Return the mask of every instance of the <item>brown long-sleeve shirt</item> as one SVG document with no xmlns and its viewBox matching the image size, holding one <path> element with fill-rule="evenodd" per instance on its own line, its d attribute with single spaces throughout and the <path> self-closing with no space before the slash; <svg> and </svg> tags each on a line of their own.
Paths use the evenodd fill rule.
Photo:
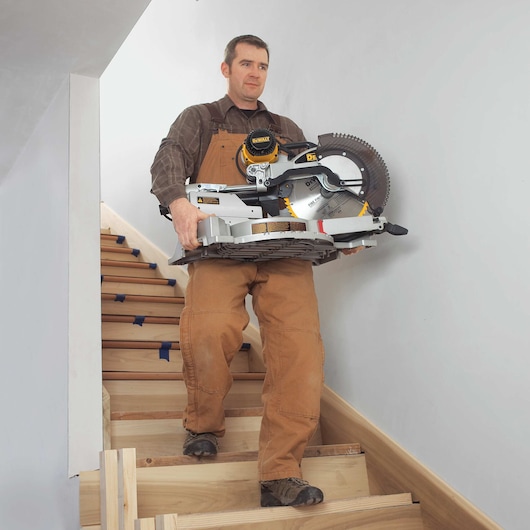
<svg viewBox="0 0 530 530">
<path fill-rule="evenodd" d="M 163 139 L 151 168 L 152 182 L 151 192 L 155 195 L 163 206 L 167 206 L 173 201 L 178 198 L 186 197 L 185 184 L 187 179 L 195 180 L 205 156 L 211 139 L 213 128 L 211 114 L 205 105 L 194 105 L 184 110 L 173 123 L 167 137 Z M 220 127 L 231 133 L 246 134 L 257 128 L 268 128 L 271 123 L 271 115 L 263 103 L 259 100 L 257 110 L 249 116 L 235 105 L 229 97 L 226 96 L 214 103 L 224 120 Z M 280 121 L 281 137 L 288 142 L 301 142 L 305 141 L 302 130 L 293 121 L 286 117 L 279 115 Z"/>
</svg>

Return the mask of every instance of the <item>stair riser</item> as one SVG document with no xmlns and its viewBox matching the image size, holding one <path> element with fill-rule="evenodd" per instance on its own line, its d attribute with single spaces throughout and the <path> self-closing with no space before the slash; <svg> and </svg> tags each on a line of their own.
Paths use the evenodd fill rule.
<svg viewBox="0 0 530 530">
<path fill-rule="evenodd" d="M 115 282 L 103 281 L 101 285 L 101 292 L 111 294 L 127 294 L 151 296 L 176 296 L 175 287 L 168 285 L 157 285 L 139 284 L 120 282 Z"/>
<path fill-rule="evenodd" d="M 182 356 L 180 350 L 172 349 L 168 351 L 169 357 L 169 361 L 160 358 L 160 351 L 152 349 L 109 349 L 103 348 L 103 371 L 111 371 L 150 372 L 177 373 L 182 371 Z M 248 352 L 242 351 L 235 355 L 230 368 L 233 373 L 243 373 L 249 371 L 248 360 Z"/>
<path fill-rule="evenodd" d="M 155 324 L 147 324 L 139 325 L 123 323 L 107 322 L 102 322 L 102 340 L 139 341 L 179 342 L 179 326 L 175 325 Z"/>
<path fill-rule="evenodd" d="M 187 403 L 187 395 L 184 381 L 105 381 L 104 385 L 110 394 L 111 404 L 111 412 L 160 411 L 183 411 Z M 231 391 L 225 399 L 225 408 L 261 407 L 261 397 L 262 381 L 256 381 L 234 381 Z"/>
<path fill-rule="evenodd" d="M 102 300 L 102 314 L 121 315 L 139 315 L 150 316 L 173 317 L 180 316 L 183 308 L 183 304 L 154 303 L 138 302 L 131 302 L 126 300 L 123 302 Z"/>
</svg>

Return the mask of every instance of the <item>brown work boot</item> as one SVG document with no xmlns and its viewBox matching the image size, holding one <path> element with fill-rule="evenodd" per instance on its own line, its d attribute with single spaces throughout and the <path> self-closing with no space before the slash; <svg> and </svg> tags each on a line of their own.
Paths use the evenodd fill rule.
<svg viewBox="0 0 530 530">
<path fill-rule="evenodd" d="M 212 433 L 193 433 L 189 431 L 183 445 L 183 454 L 190 456 L 212 456 L 217 454 L 218 448 L 218 443 L 217 436 Z"/>
<path fill-rule="evenodd" d="M 261 507 L 282 506 L 294 506 L 318 504 L 323 501 L 323 493 L 319 488 L 312 486 L 306 481 L 295 477 L 261 482 Z"/>
</svg>

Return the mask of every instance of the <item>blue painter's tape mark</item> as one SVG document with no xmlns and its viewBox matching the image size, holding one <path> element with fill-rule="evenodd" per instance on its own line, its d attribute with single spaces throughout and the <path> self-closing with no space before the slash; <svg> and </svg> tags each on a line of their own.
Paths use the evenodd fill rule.
<svg viewBox="0 0 530 530">
<path fill-rule="evenodd" d="M 140 254 L 140 250 L 138 249 L 131 249 L 131 253 L 136 257 Z"/>
<path fill-rule="evenodd" d="M 168 279 L 167 281 L 169 286 L 175 286 L 176 284 L 176 279 Z"/>
<path fill-rule="evenodd" d="M 155 263 L 149 263 L 149 268 L 151 269 L 155 269 L 157 268 L 157 264 Z"/>
<path fill-rule="evenodd" d="M 170 342 L 162 342 L 161 346 L 159 350 L 159 358 L 162 360 L 170 361 L 169 356 L 169 351 L 172 347 L 172 343 Z"/>
<path fill-rule="evenodd" d="M 126 295 L 124 294 L 116 294 L 114 301 L 117 302 L 124 302 L 126 298 Z"/>
<path fill-rule="evenodd" d="M 145 316 L 135 316 L 135 318 L 133 324 L 133 325 L 137 325 L 142 326 L 145 320 Z"/>
<path fill-rule="evenodd" d="M 117 241 L 116 239 L 117 244 L 123 244 L 123 243 L 125 240 L 125 236 L 121 235 L 119 236 L 117 236 Z"/>
</svg>

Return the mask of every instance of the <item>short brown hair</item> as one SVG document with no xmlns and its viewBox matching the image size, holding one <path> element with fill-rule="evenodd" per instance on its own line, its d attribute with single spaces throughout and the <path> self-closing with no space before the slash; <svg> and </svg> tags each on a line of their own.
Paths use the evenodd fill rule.
<svg viewBox="0 0 530 530">
<path fill-rule="evenodd" d="M 225 55 L 224 62 L 230 66 L 235 58 L 235 49 L 238 43 L 244 43 L 252 45 L 258 48 L 265 49 L 267 53 L 267 57 L 269 58 L 269 52 L 268 45 L 260 38 L 256 36 L 252 35 L 242 35 L 232 39 L 227 45 L 225 49 Z"/>
</svg>

